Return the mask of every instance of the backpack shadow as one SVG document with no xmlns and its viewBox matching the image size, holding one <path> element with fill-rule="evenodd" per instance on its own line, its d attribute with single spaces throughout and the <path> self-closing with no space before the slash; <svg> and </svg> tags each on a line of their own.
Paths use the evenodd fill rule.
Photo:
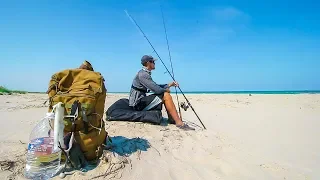
<svg viewBox="0 0 320 180">
<path fill-rule="evenodd" d="M 109 148 L 108 148 L 110 152 L 116 153 L 121 156 L 129 156 L 134 153 L 138 151 L 147 151 L 151 146 L 148 140 L 145 140 L 147 139 L 136 137 L 138 138 L 129 138 L 122 136 L 113 136 L 115 137 L 111 137 L 112 143 Z"/>
</svg>

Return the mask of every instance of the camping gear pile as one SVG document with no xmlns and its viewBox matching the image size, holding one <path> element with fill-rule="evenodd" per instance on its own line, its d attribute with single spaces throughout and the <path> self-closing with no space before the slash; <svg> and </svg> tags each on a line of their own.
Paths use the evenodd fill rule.
<svg viewBox="0 0 320 180">
<path fill-rule="evenodd" d="M 49 97 L 49 106 L 47 116 L 39 123 L 47 125 L 40 130 L 48 133 L 39 133 L 39 127 L 33 130 L 32 134 L 39 134 L 35 138 L 33 135 L 28 146 L 27 159 L 33 157 L 33 166 L 27 163 L 25 175 L 31 172 L 27 178 L 31 178 L 38 177 L 42 174 L 49 174 L 45 172 L 48 165 L 57 167 L 64 161 L 64 167 L 55 168 L 55 173 L 50 172 L 49 177 L 54 176 L 58 171 L 63 172 L 67 165 L 75 169 L 83 168 L 89 164 L 96 162 L 102 154 L 103 150 L 103 144 L 109 139 L 105 128 L 105 124 L 102 118 L 104 113 L 104 107 L 106 95 L 106 90 L 103 77 L 100 73 L 83 69 L 67 69 L 56 73 L 51 77 L 47 93 Z M 51 164 L 58 161 L 59 163 Z"/>
</svg>

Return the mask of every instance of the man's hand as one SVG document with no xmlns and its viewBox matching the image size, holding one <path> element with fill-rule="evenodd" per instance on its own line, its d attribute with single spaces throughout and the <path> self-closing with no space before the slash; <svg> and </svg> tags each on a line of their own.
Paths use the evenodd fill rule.
<svg viewBox="0 0 320 180">
<path fill-rule="evenodd" d="M 168 84 L 170 88 L 171 87 L 173 86 L 178 87 L 179 86 L 178 82 L 174 81 Z"/>
</svg>

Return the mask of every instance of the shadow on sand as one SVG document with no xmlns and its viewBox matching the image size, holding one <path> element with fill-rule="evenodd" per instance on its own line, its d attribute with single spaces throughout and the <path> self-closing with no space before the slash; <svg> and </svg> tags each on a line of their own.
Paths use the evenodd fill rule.
<svg viewBox="0 0 320 180">
<path fill-rule="evenodd" d="M 173 120 L 169 118 L 163 117 L 160 123 L 160 126 L 168 126 L 170 124 L 175 124 Z"/>
<path fill-rule="evenodd" d="M 116 153 L 121 156 L 128 156 L 135 152 L 140 151 L 147 151 L 147 149 L 151 147 L 148 141 L 148 140 L 141 138 L 128 138 L 121 136 L 115 136 L 111 138 L 112 142 L 112 144 L 108 146 L 110 147 L 109 151 Z"/>
<path fill-rule="evenodd" d="M 112 143 L 108 143 L 106 149 L 111 152 L 115 153 L 121 156 L 129 156 L 133 153 L 137 152 L 138 151 L 146 151 L 151 147 L 149 143 L 146 139 L 140 138 L 128 138 L 121 136 L 113 136 L 115 137 L 111 137 Z M 91 171 L 97 167 L 100 161 L 101 160 L 96 160 L 98 161 L 92 161 L 85 167 L 80 170 L 80 171 L 85 172 Z M 65 171 L 66 175 L 69 175 L 73 174 L 75 169 L 71 168 L 66 168 Z"/>
</svg>

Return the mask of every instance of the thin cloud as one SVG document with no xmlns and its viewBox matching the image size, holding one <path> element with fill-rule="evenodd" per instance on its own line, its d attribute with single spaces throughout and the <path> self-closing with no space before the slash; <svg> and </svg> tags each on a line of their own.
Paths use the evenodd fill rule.
<svg viewBox="0 0 320 180">
<path fill-rule="evenodd" d="M 234 7 L 222 7 L 218 8 L 213 8 L 213 16 L 215 20 L 220 21 L 226 21 L 224 22 L 233 21 L 240 21 L 244 23 L 250 21 L 251 18 L 250 15 L 249 15 L 242 11 Z"/>
<path fill-rule="evenodd" d="M 213 42 L 217 42 L 225 40 L 231 37 L 235 36 L 236 32 L 233 28 L 229 27 L 222 27 L 216 26 L 212 26 L 200 32 L 198 39 L 201 39 L 202 42 L 207 42 L 205 41 Z"/>
<path fill-rule="evenodd" d="M 210 12 L 211 17 L 212 16 L 210 25 L 206 28 L 211 29 L 212 33 L 213 34 L 221 40 L 232 37 L 236 36 L 237 33 L 239 33 L 250 30 L 249 29 L 251 16 L 246 13 L 242 11 L 241 10 L 231 6 L 226 6 L 228 7 L 213 7 Z"/>
<path fill-rule="evenodd" d="M 189 58 L 184 56 L 185 49 L 190 49 L 194 55 L 201 54 L 201 48 L 206 48 L 217 49 L 218 44 L 233 41 L 239 35 L 243 32 L 250 32 L 250 16 L 244 12 L 236 8 L 228 6 L 229 7 L 211 7 L 207 9 L 201 14 L 197 20 L 197 24 L 190 29 L 187 38 L 180 38 L 179 41 L 175 42 L 175 50 L 177 54 L 175 60 L 181 59 L 185 60 Z"/>
</svg>

